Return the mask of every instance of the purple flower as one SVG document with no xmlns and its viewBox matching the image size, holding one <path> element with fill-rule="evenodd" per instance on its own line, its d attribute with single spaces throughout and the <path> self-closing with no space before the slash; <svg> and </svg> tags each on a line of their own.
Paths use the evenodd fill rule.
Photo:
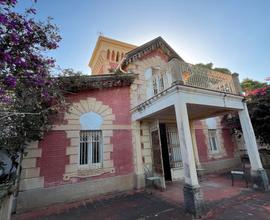
<svg viewBox="0 0 270 220">
<path fill-rule="evenodd" d="M 4 53 L 3 56 L 3 60 L 7 62 L 8 63 L 10 63 L 12 60 L 12 58 L 10 54 L 8 53 Z"/>
<path fill-rule="evenodd" d="M 0 14 L 0 23 L 2 24 L 6 24 L 7 22 L 8 21 L 6 16 L 2 14 Z"/>
<path fill-rule="evenodd" d="M 43 91 L 42 93 L 44 97 L 48 98 L 49 96 L 49 95 L 48 91 Z"/>
<path fill-rule="evenodd" d="M 15 5 L 17 2 L 17 0 L 0 0 L 0 4 L 7 5 Z"/>
<path fill-rule="evenodd" d="M 5 90 L 2 88 L 0 88 L 0 95 L 4 95 L 5 94 Z"/>
<path fill-rule="evenodd" d="M 27 65 L 24 58 L 16 57 L 14 63 L 16 65 L 22 67 L 26 67 Z"/>
<path fill-rule="evenodd" d="M 14 88 L 16 86 L 17 80 L 14 76 L 10 75 L 7 75 L 5 78 L 4 83 L 8 86 L 12 88 Z"/>
<path fill-rule="evenodd" d="M 15 33 L 13 33 L 9 36 L 11 36 L 11 40 L 14 44 L 18 44 L 19 42 L 19 36 Z"/>
<path fill-rule="evenodd" d="M 7 104 L 11 104 L 12 103 L 12 99 L 10 97 L 6 96 L 2 96 L 1 98 L 0 96 L 0 102 Z"/>
</svg>

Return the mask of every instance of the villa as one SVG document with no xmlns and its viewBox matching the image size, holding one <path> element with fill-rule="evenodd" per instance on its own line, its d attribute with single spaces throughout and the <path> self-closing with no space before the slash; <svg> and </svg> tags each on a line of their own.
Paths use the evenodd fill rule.
<svg viewBox="0 0 270 220">
<path fill-rule="evenodd" d="M 160 37 L 140 46 L 137 46 L 100 36 L 90 59 L 89 66 L 92 71 L 92 75 L 79 77 L 80 86 L 73 85 L 71 78 L 67 78 L 65 87 L 68 92 L 66 97 L 71 107 L 55 120 L 52 128 L 41 141 L 31 143 L 27 148 L 27 154 L 23 159 L 17 210 L 24 211 L 65 202 L 80 200 L 105 194 L 144 188 L 146 175 L 150 175 L 158 180 L 153 183 L 163 190 L 166 190 L 166 181 L 184 181 L 184 192 L 185 208 L 196 215 L 203 209 L 203 196 L 201 192 L 199 178 L 200 174 L 228 170 L 240 164 L 240 149 L 246 149 L 249 156 L 255 187 L 265 190 L 268 186 L 268 181 L 260 159 L 253 130 L 244 98 L 241 93 L 238 75 L 218 72 L 187 63 Z M 239 116 L 244 136 L 239 140 L 222 121 L 222 115 L 237 112 Z"/>
</svg>

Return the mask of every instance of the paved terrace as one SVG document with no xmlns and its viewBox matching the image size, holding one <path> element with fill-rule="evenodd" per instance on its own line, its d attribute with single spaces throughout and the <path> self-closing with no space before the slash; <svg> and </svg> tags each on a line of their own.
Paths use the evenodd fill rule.
<svg viewBox="0 0 270 220">
<path fill-rule="evenodd" d="M 48 220 L 79 220 L 92 219 L 97 220 L 101 219 L 116 220 L 129 220 L 136 219 L 140 220 L 151 219 L 172 219 L 191 220 L 192 216 L 184 212 L 182 186 L 180 182 L 171 182 L 167 184 L 167 189 L 164 193 L 154 189 L 143 191 L 136 191 L 110 196 L 104 196 L 93 200 L 83 201 L 62 205 L 58 205 L 40 210 L 13 216 L 12 220 L 29 220 L 33 219 Z M 262 220 L 266 219 L 270 219 L 270 192 L 263 193 L 255 191 L 250 188 L 246 188 L 245 182 L 241 178 L 236 180 L 234 187 L 232 187 L 230 177 L 225 175 L 208 175 L 201 184 L 206 202 L 206 213 L 203 219 L 213 219 L 222 220 L 229 219 L 238 220 L 246 219 L 244 220 L 258 219 Z"/>
</svg>

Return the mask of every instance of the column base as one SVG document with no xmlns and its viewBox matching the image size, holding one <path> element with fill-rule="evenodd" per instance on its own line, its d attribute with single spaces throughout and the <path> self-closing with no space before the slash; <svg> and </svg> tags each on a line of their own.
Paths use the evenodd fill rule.
<svg viewBox="0 0 270 220">
<path fill-rule="evenodd" d="M 201 189 L 200 186 L 193 186 L 186 184 L 185 184 L 183 189 L 184 195 L 184 206 L 186 211 L 191 214 L 196 218 L 201 218 L 203 214 L 205 208 L 203 198 L 203 194 Z"/>
<path fill-rule="evenodd" d="M 134 179 L 135 183 L 134 184 L 136 189 L 144 189 L 145 187 L 145 175 L 143 174 L 135 174 L 135 181 Z"/>
<path fill-rule="evenodd" d="M 201 167 L 196 169 L 199 182 L 201 182 L 205 179 L 204 178 L 205 169 L 202 169 Z"/>
<path fill-rule="evenodd" d="M 253 184 L 253 188 L 256 189 L 263 191 L 265 191 L 269 190 L 269 182 L 267 174 L 265 170 L 263 169 L 257 169 L 259 170 L 251 171 L 251 176 Z"/>
</svg>

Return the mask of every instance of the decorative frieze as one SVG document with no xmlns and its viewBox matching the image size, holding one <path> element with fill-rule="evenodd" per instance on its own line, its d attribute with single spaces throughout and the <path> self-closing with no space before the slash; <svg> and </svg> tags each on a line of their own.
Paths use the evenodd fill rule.
<svg viewBox="0 0 270 220">
<path fill-rule="evenodd" d="M 72 178 L 86 178 L 91 177 L 98 176 L 109 173 L 115 173 L 115 169 L 113 168 L 103 168 L 101 169 L 94 169 L 80 170 L 76 171 L 78 172 L 64 174 L 63 180 L 66 181 L 70 180 Z"/>
</svg>

